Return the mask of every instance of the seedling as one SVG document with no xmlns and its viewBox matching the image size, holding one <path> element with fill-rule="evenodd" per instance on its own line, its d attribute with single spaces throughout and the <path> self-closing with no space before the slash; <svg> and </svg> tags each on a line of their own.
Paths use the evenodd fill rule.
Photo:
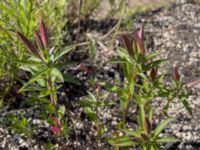
<svg viewBox="0 0 200 150">
<path fill-rule="evenodd" d="M 97 137 L 97 142 L 99 142 L 102 136 L 105 132 L 105 128 L 106 126 L 100 118 L 100 113 L 101 109 L 107 106 L 111 106 L 113 103 L 106 101 L 107 96 L 108 98 L 109 93 L 101 94 L 101 88 L 99 83 L 97 84 L 96 95 L 91 94 L 93 93 L 88 92 L 90 98 L 82 100 L 81 103 L 84 107 L 85 112 L 91 121 L 94 122 L 94 126 L 98 134 Z"/>
</svg>

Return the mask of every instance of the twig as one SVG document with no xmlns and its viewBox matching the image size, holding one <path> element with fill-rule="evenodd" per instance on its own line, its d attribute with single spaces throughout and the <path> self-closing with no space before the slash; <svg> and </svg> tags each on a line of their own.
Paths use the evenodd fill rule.
<svg viewBox="0 0 200 150">
<path fill-rule="evenodd" d="M 97 41 L 101 41 L 105 39 L 111 34 L 114 32 L 116 33 L 114 33 L 114 37 L 115 37 L 117 33 L 116 30 L 117 32 L 121 24 L 123 18 L 126 12 L 128 6 L 127 4 L 123 10 L 122 9 L 122 14 L 119 20 L 115 26 L 110 29 L 107 33 L 96 39 Z M 84 46 L 89 44 L 91 42 L 87 41 L 85 42 L 74 45 L 78 47 L 80 46 Z M 112 44 L 113 42 L 115 38 L 112 38 Z"/>
</svg>

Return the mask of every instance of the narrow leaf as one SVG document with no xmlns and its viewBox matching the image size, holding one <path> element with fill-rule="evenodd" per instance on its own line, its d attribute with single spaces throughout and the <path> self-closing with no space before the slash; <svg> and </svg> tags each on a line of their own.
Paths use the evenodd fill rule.
<svg viewBox="0 0 200 150">
<path fill-rule="evenodd" d="M 156 141 L 159 143 L 171 142 L 169 143 L 174 142 L 178 142 L 179 140 L 173 137 L 161 137 L 163 138 L 158 138 Z"/>
<path fill-rule="evenodd" d="M 181 101 L 184 106 L 190 115 L 192 115 L 192 110 L 189 104 L 186 99 L 182 99 Z"/>
<path fill-rule="evenodd" d="M 137 137 L 141 137 L 140 136 L 143 131 L 143 130 L 138 129 L 136 130 L 120 129 L 122 131 L 127 134 L 131 136 Z"/>
<path fill-rule="evenodd" d="M 108 143 L 112 145 L 113 146 L 121 146 L 123 147 L 126 146 L 124 147 L 129 146 L 135 145 L 138 143 L 136 142 L 135 142 L 128 137 L 129 136 L 123 136 L 119 137 L 110 139 L 107 139 Z"/>
<path fill-rule="evenodd" d="M 53 59 L 54 62 L 67 53 L 71 51 L 71 50 L 75 48 L 75 46 L 73 45 L 69 45 L 71 46 L 64 47 L 62 51 L 60 51 L 56 52 L 54 60 Z"/>
<path fill-rule="evenodd" d="M 162 131 L 170 122 L 174 120 L 174 118 L 170 118 L 172 117 L 168 118 L 159 124 L 159 125 L 154 131 L 154 137 L 155 139 L 158 135 L 159 137 L 159 135 Z"/>
<path fill-rule="evenodd" d="M 45 69 L 47 70 L 44 70 L 35 75 L 35 76 L 23 85 L 18 92 L 20 92 L 24 91 L 26 87 L 40 79 L 44 77 L 44 73 L 45 75 L 48 71 L 49 73 L 49 69 Z"/>
</svg>

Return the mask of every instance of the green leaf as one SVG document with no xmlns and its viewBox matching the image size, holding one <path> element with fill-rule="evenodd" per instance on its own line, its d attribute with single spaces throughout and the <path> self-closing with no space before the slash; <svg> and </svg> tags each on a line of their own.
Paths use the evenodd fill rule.
<svg viewBox="0 0 200 150">
<path fill-rule="evenodd" d="M 187 100 L 186 99 L 182 99 L 181 101 L 184 106 L 190 115 L 192 115 L 192 110 Z"/>
<path fill-rule="evenodd" d="M 65 106 L 63 105 L 59 107 L 58 111 L 59 119 L 62 119 L 64 117 L 65 113 Z"/>
<path fill-rule="evenodd" d="M 154 139 L 157 138 L 162 131 L 170 122 L 174 120 L 175 119 L 171 117 L 169 118 L 168 118 L 159 124 L 158 128 L 157 126 L 156 129 L 154 131 L 154 138 L 153 136 Z"/>
<path fill-rule="evenodd" d="M 42 79 L 46 76 L 44 75 L 50 71 L 49 69 L 46 69 L 38 73 L 31 79 L 22 86 L 18 92 L 23 92 L 26 88 L 28 86 L 32 84 L 40 79 Z"/>
<path fill-rule="evenodd" d="M 97 102 L 97 100 L 95 96 L 90 92 L 88 90 L 88 93 L 91 98 L 94 102 Z"/>
<path fill-rule="evenodd" d="M 153 117 L 153 109 L 151 107 L 148 114 L 149 121 L 152 123 Z"/>
<path fill-rule="evenodd" d="M 52 113 L 56 111 L 56 109 L 54 105 L 54 104 L 51 103 L 47 105 L 46 104 L 45 109 L 46 111 Z"/>
<path fill-rule="evenodd" d="M 96 105 L 96 101 L 95 101 L 92 99 L 85 99 L 87 100 L 82 100 L 81 99 L 80 104 L 86 107 L 94 107 L 92 106 Z"/>
<path fill-rule="evenodd" d="M 179 140 L 173 137 L 161 137 L 163 138 L 158 138 L 156 141 L 159 143 L 171 142 L 169 143 L 174 142 L 178 142 Z"/>
<path fill-rule="evenodd" d="M 144 129 L 142 128 L 144 128 L 143 124 L 145 119 L 145 114 L 144 107 L 141 103 L 139 106 L 139 124 L 140 128 Z"/>
<path fill-rule="evenodd" d="M 126 60 L 122 59 L 114 59 L 109 62 L 112 64 L 127 64 L 128 62 Z"/>
<path fill-rule="evenodd" d="M 153 68 L 155 68 L 164 63 L 167 62 L 167 59 L 159 59 L 161 60 L 156 60 L 150 63 L 146 66 L 144 71 L 147 71 Z"/>
<path fill-rule="evenodd" d="M 90 60 L 93 60 L 95 57 L 97 49 L 96 42 L 97 41 L 91 38 L 90 41 L 89 50 L 89 54 Z"/>
<path fill-rule="evenodd" d="M 68 74 L 65 74 L 63 75 L 64 81 L 78 85 L 81 85 L 79 81 L 75 80 L 72 76 Z"/>
<path fill-rule="evenodd" d="M 134 130 L 123 129 L 119 129 L 122 131 L 131 136 L 138 137 L 140 137 L 141 133 L 143 133 L 143 130 L 139 129 L 132 131 Z"/>
<path fill-rule="evenodd" d="M 95 113 L 90 107 L 87 107 L 83 110 L 85 110 L 85 112 L 88 116 L 91 121 L 96 121 L 97 119 L 97 117 Z"/>
<path fill-rule="evenodd" d="M 64 47 L 63 50 L 57 51 L 53 60 L 53 62 L 57 61 L 58 59 L 64 55 L 69 52 L 76 47 L 73 45 L 69 45 L 71 46 Z"/>
<path fill-rule="evenodd" d="M 41 65 L 41 61 L 36 60 L 32 60 L 30 59 L 28 60 L 14 60 L 14 62 L 15 62 L 22 65 Z"/>
<path fill-rule="evenodd" d="M 146 61 L 150 60 L 157 57 L 157 56 L 161 54 L 161 52 L 156 52 L 151 54 L 147 56 L 146 57 Z"/>
<path fill-rule="evenodd" d="M 130 146 L 138 144 L 139 143 L 134 142 L 127 136 L 123 136 L 119 137 L 110 139 L 107 139 L 108 143 L 112 145 L 113 146 L 118 146 L 125 147 L 123 146 L 127 147 L 125 146 Z"/>
<path fill-rule="evenodd" d="M 38 99 L 39 98 L 45 97 L 51 94 L 51 91 L 47 89 L 43 89 L 43 90 L 39 88 L 40 92 Z M 31 90 L 30 88 L 29 91 Z M 25 91 L 27 91 L 26 89 Z M 33 89 L 32 90 L 33 92 Z M 36 88 L 36 90 L 37 90 L 37 89 Z"/>
<path fill-rule="evenodd" d="M 132 64 L 132 59 L 129 55 L 127 51 L 128 50 L 122 49 L 124 48 L 120 48 L 118 49 L 118 53 L 121 59 L 122 58 L 123 58 L 128 62 Z"/>
<path fill-rule="evenodd" d="M 51 72 L 51 76 L 54 77 L 56 78 L 54 79 L 59 79 L 55 81 L 65 82 L 64 81 L 64 79 L 62 73 L 56 68 L 52 68 Z"/>
</svg>

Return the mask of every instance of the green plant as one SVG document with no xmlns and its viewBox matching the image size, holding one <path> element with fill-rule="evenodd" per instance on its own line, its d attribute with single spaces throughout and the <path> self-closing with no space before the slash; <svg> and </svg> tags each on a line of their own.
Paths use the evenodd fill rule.
<svg viewBox="0 0 200 150">
<path fill-rule="evenodd" d="M 93 93 L 88 92 L 90 98 L 82 100 L 81 103 L 84 107 L 84 110 L 88 117 L 89 117 L 90 121 L 94 122 L 94 125 L 97 132 L 97 142 L 99 142 L 102 136 L 105 132 L 105 126 L 106 126 L 100 118 L 100 113 L 101 109 L 107 106 L 111 106 L 113 103 L 106 101 L 107 96 L 108 98 L 109 93 L 107 93 L 101 94 L 101 90 L 99 82 L 96 89 L 96 95 L 91 94 Z"/>
<path fill-rule="evenodd" d="M 0 45 L 0 83 L 6 83 L 6 85 L 0 89 L 0 108 L 2 104 L 3 106 L 3 101 L 5 97 L 13 87 L 15 81 L 19 81 L 23 77 L 27 75 L 19 70 L 19 65 L 18 60 L 25 60 L 27 57 L 27 52 L 18 40 L 15 35 L 16 30 L 22 33 L 29 38 L 33 36 L 32 30 L 34 30 L 40 18 L 39 16 L 43 16 L 51 25 L 51 31 L 54 31 L 50 34 L 55 35 L 49 40 L 58 48 L 63 47 L 62 37 L 64 36 L 63 29 L 68 19 L 64 19 L 65 9 L 67 5 L 67 1 L 65 0 L 60 1 L 48 0 L 44 1 L 38 0 L 33 1 L 31 0 L 14 0 L 10 1 L 2 0 L 0 4 L 0 30 L 1 28 L 0 37 L 1 40 Z"/>
<path fill-rule="evenodd" d="M 173 119 L 174 118 L 169 118 L 160 123 L 153 131 L 151 128 L 151 122 L 147 119 L 149 118 L 145 117 L 143 126 L 145 131 L 144 131 L 140 129 L 133 131 L 134 130 L 122 129 L 120 130 L 126 134 L 127 135 L 109 139 L 108 138 L 108 142 L 112 145 L 117 146 L 133 146 L 131 145 L 141 146 L 143 150 L 157 150 L 161 149 L 160 145 L 159 144 L 166 142 L 175 142 L 179 141 L 175 138 L 171 137 L 161 137 L 159 136 L 160 134 L 164 129 Z"/>
<path fill-rule="evenodd" d="M 109 90 L 116 92 L 120 100 L 121 111 L 122 115 L 122 122 L 120 122 L 117 129 L 121 131 L 126 135 L 108 139 L 108 142 L 112 145 L 117 147 L 120 146 L 129 146 L 136 145 L 142 147 L 144 150 L 149 149 L 154 150 L 161 149 L 159 142 L 170 142 L 177 141 L 173 138 L 165 137 L 161 137 L 160 134 L 165 127 L 172 119 L 171 117 L 167 117 L 163 122 L 158 125 L 156 129 L 152 130 L 153 114 L 153 108 L 152 104 L 157 97 L 160 97 L 167 100 L 167 101 L 163 109 L 163 114 L 159 117 L 168 116 L 167 112 L 169 105 L 173 103 L 174 100 L 179 99 L 185 107 L 190 114 L 192 114 L 192 112 L 187 101 L 188 94 L 187 89 L 185 84 L 181 82 L 179 73 L 177 67 L 174 68 L 174 75 L 172 76 L 171 83 L 166 83 L 165 80 L 170 78 L 170 74 L 164 73 L 158 75 L 158 70 L 162 64 L 166 62 L 166 59 L 157 59 L 158 53 L 146 54 L 143 38 L 144 29 L 142 25 L 140 30 L 134 33 L 132 38 L 130 38 L 134 40 L 130 40 L 128 36 L 124 34 L 123 39 L 126 49 L 122 48 L 118 49 L 119 58 L 111 62 L 120 64 L 122 68 L 125 81 L 114 86 Z M 137 117 L 135 119 L 137 123 L 137 128 L 133 131 L 126 128 L 127 121 L 127 117 L 131 115 L 129 111 L 131 107 L 135 108 Z"/>
<path fill-rule="evenodd" d="M 63 82 L 64 78 L 62 74 L 59 70 L 62 67 L 69 64 L 70 63 L 60 63 L 59 60 L 61 57 L 70 51 L 75 47 L 73 46 L 68 46 L 62 49 L 62 51 L 60 50 L 56 50 L 56 47 L 50 47 L 49 41 L 47 33 L 47 30 L 43 21 L 44 20 L 41 20 L 40 25 L 40 32 L 39 34 L 36 30 L 35 33 L 35 40 L 38 46 L 38 48 L 27 38 L 22 34 L 19 32 L 17 32 L 17 35 L 27 48 L 29 51 L 31 55 L 31 57 L 26 60 L 20 60 L 16 61 L 20 64 L 20 69 L 22 69 L 31 73 L 32 77 L 28 82 L 24 83 L 23 87 L 20 88 L 19 92 L 29 91 L 33 91 L 35 90 L 39 92 L 40 93 L 38 97 L 39 98 L 41 98 L 50 95 L 50 99 L 52 103 L 56 106 L 58 98 L 57 97 L 57 89 L 61 86 L 56 84 L 56 83 Z M 66 78 L 67 81 L 70 78 Z M 32 85 L 31 89 L 30 85 Z"/>
<path fill-rule="evenodd" d="M 32 136 L 34 132 L 34 128 L 30 126 L 31 118 L 28 118 L 24 116 L 23 115 L 19 116 L 12 114 L 13 115 L 9 115 L 7 118 L 6 122 L 8 123 L 8 127 L 16 132 L 16 133 L 21 134 L 25 134 L 27 136 Z"/>
</svg>

